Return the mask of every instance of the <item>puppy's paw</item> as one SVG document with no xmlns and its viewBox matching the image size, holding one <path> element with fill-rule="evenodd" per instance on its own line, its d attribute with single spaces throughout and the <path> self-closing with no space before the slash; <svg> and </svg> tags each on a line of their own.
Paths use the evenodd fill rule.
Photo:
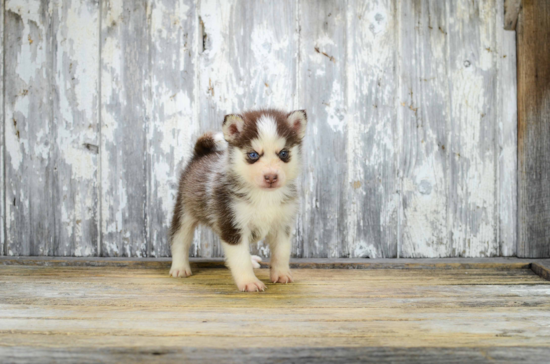
<svg viewBox="0 0 550 364">
<path fill-rule="evenodd" d="M 275 283 L 292 283 L 293 279 L 291 274 L 290 269 L 272 269 L 270 273 L 270 277 L 272 282 Z"/>
<path fill-rule="evenodd" d="M 252 266 L 256 269 L 261 268 L 260 262 L 262 262 L 262 258 L 256 255 L 251 255 Z"/>
<path fill-rule="evenodd" d="M 265 291 L 266 287 L 264 283 L 257 279 L 256 277 L 253 277 L 249 279 L 244 279 L 237 282 L 237 286 L 240 291 L 245 292 L 254 292 Z"/>
<path fill-rule="evenodd" d="M 175 264 L 173 263 L 170 270 L 169 275 L 175 278 L 184 278 L 192 275 L 192 272 L 190 267 L 189 264 Z"/>
</svg>

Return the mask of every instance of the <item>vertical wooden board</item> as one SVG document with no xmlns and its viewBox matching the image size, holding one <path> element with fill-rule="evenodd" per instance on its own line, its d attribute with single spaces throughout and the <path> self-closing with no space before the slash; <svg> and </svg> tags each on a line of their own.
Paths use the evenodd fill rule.
<svg viewBox="0 0 550 364">
<path fill-rule="evenodd" d="M 148 128 L 147 169 L 149 174 L 147 197 L 147 220 L 149 248 L 149 256 L 160 257 L 170 255 L 170 244 L 168 238 L 168 232 L 177 191 L 178 173 L 191 156 L 192 144 L 191 136 L 195 135 L 199 120 L 193 120 L 195 104 L 194 99 L 196 49 L 195 45 L 197 22 L 196 8 L 193 0 L 153 0 L 151 6 L 150 76 L 151 80 L 151 118 Z"/>
<path fill-rule="evenodd" d="M 399 167 L 402 178 L 402 204 L 401 243 L 400 257 L 446 257 L 451 255 L 451 248 L 448 241 L 447 226 L 447 180 L 446 176 L 447 164 L 447 135 L 449 95 L 447 72 L 447 35 L 446 2 L 435 0 L 403 1 L 399 10 L 400 22 L 399 26 L 400 38 L 400 79 L 399 102 L 402 130 Z"/>
<path fill-rule="evenodd" d="M 0 256 L 5 254 L 4 250 L 5 248 L 5 207 L 4 200 L 5 194 L 4 171 L 4 156 L 5 152 L 4 133 L 4 0 L 0 0 L 0 39 L 2 43 L 0 47 L 0 58 L 2 61 L 0 65 L 0 100 L 2 100 L 2 105 L 0 109 L 0 187 L 1 185 L 0 200 Z"/>
<path fill-rule="evenodd" d="M 377 1 L 349 1 L 347 10 L 346 66 L 342 65 L 343 54 L 331 46 L 331 51 L 338 55 L 336 66 L 346 69 L 347 125 L 347 145 L 343 151 L 335 148 L 340 141 L 327 141 L 319 139 L 316 162 L 324 173 L 316 176 L 318 183 L 330 182 L 331 191 L 323 191 L 323 202 L 333 206 L 327 207 L 322 205 L 328 215 L 319 215 L 323 219 L 332 219 L 336 213 L 347 217 L 346 236 L 340 238 L 348 243 L 340 256 L 380 258 L 396 256 L 399 200 L 396 164 L 397 158 L 397 126 L 396 99 L 398 88 L 396 49 L 398 45 L 398 21 L 394 0 Z M 312 122 L 319 125 L 314 138 L 339 138 L 338 131 L 331 131 L 332 124 L 326 125 L 326 115 L 321 114 Z M 340 100 L 331 98 L 332 109 L 323 105 L 324 110 L 338 110 Z M 339 201 L 339 191 L 347 191 L 347 201 Z M 318 74 L 311 64 L 312 72 L 305 73 L 303 77 L 313 77 Z M 316 87 L 324 89 L 322 74 Z M 345 206 L 344 210 L 333 211 L 339 203 Z M 315 95 L 314 89 L 309 89 L 310 97 Z M 347 165 L 347 171 L 335 165 Z M 321 95 L 319 102 L 324 102 L 326 96 Z M 322 227 L 326 223 L 320 219 L 319 223 Z M 325 162 L 329 157 L 333 159 L 331 163 Z M 335 177 L 347 174 L 347 178 Z M 305 48 L 303 52 L 308 53 L 310 48 Z M 338 77 L 334 82 L 343 82 Z M 347 159 L 342 161 L 343 153 Z"/>
<path fill-rule="evenodd" d="M 228 2 L 220 0 L 209 0 L 200 2 L 199 20 L 200 38 L 200 77 L 199 82 L 200 126 L 194 137 L 208 130 L 221 131 L 221 124 L 226 114 L 260 107 L 276 107 L 286 109 L 293 109 L 294 95 L 296 91 L 297 43 L 295 20 L 295 1 L 256 1 Z M 193 255 L 209 257 L 222 255 L 218 239 L 208 230 L 202 228 L 197 231 L 192 250 Z M 269 254 L 269 248 L 261 243 L 252 248 L 252 252 L 265 256 Z"/>
<path fill-rule="evenodd" d="M 5 17 L 6 31 L 4 39 L 5 93 L 4 97 L 5 109 L 5 165 L 6 207 L 6 255 L 51 255 L 54 251 L 55 217 L 52 206 L 56 203 L 53 193 L 55 168 L 52 158 L 52 141 L 50 137 L 52 126 L 52 21 L 48 1 L 27 1 L 11 0 L 5 2 Z"/>
<path fill-rule="evenodd" d="M 449 29 L 447 29 L 449 61 L 449 83 L 451 102 L 449 138 L 446 148 L 449 158 L 449 203 L 450 237 L 453 256 L 476 257 L 496 256 L 500 253 L 496 233 L 497 229 L 496 208 L 496 118 L 497 114 L 496 95 L 497 84 L 496 75 L 496 1 L 461 0 L 449 4 L 447 9 Z"/>
<path fill-rule="evenodd" d="M 546 258 L 550 256 L 550 99 L 550 45 L 548 41 L 550 37 L 550 2 L 542 0 L 523 0 L 523 9 L 520 13 L 517 28 L 517 43 L 518 71 L 517 75 L 518 93 L 518 238 L 517 253 L 518 257 Z"/>
<path fill-rule="evenodd" d="M 101 125 L 100 150 L 101 198 L 101 256 L 128 256 L 143 257 L 147 255 L 146 232 L 146 186 L 147 182 L 146 167 L 146 138 L 149 63 L 149 41 L 148 4 L 143 1 L 119 0 L 106 0 L 102 2 L 101 17 L 101 109 L 100 113 Z"/>
<path fill-rule="evenodd" d="M 497 18 L 496 22 L 497 40 L 498 98 L 497 120 L 498 130 L 498 172 L 497 179 L 498 199 L 498 224 L 499 256 L 515 256 L 517 240 L 517 88 L 516 33 L 507 31 L 499 25 L 503 22 L 503 0 L 498 0 L 497 5 Z"/>
<path fill-rule="evenodd" d="M 302 188 L 299 230 L 297 236 L 298 254 L 303 257 L 337 257 L 347 254 L 346 235 L 346 203 L 347 161 L 346 138 L 347 134 L 346 75 L 346 3 L 340 2 L 324 1 L 320 2 L 300 1 L 299 6 L 300 42 L 300 56 L 298 94 L 299 103 L 308 111 L 308 129 L 303 150 L 303 165 Z"/>
<path fill-rule="evenodd" d="M 51 9 L 54 27 L 52 56 L 53 60 L 53 124 L 49 132 L 49 138 L 52 146 L 53 180 L 53 214 L 55 218 L 53 256 L 97 256 L 98 234 L 98 158 L 99 138 L 98 129 L 99 83 L 99 3 L 94 0 L 76 0 L 68 2 L 54 2 Z"/>
</svg>

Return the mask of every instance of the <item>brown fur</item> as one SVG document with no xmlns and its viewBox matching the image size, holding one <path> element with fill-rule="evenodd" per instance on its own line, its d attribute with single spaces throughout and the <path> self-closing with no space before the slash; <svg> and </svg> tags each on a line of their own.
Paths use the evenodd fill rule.
<svg viewBox="0 0 550 364">
<path fill-rule="evenodd" d="M 198 158 L 206 155 L 210 153 L 215 150 L 216 144 L 215 146 L 215 141 L 212 133 L 206 133 L 200 137 L 197 141 L 194 148 L 194 153 L 193 158 Z"/>
<path fill-rule="evenodd" d="M 273 109 L 265 109 L 261 110 L 249 111 L 239 115 L 244 121 L 244 126 L 242 131 L 236 140 L 231 144 L 236 147 L 241 148 L 249 147 L 252 140 L 258 137 L 257 122 L 261 116 L 266 115 L 273 117 L 277 123 L 277 131 L 280 136 L 286 138 L 287 142 L 286 148 L 290 148 L 301 143 L 301 141 L 296 132 L 288 123 L 288 116 L 291 114 Z M 303 111 L 306 116 L 307 119 L 306 111 Z M 227 122 L 227 118 L 224 121 L 225 124 Z"/>
<path fill-rule="evenodd" d="M 214 198 L 216 202 L 216 207 L 218 218 L 218 227 L 220 231 L 220 238 L 229 244 L 238 244 L 241 239 L 241 231 L 235 225 L 233 221 L 233 213 L 230 207 L 231 199 L 232 195 L 230 185 L 228 184 L 221 184 L 215 187 L 213 199 Z"/>
</svg>

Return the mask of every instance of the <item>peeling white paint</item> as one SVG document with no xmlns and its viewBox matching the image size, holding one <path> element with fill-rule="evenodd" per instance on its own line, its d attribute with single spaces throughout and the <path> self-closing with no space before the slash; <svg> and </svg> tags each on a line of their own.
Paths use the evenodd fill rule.
<svg viewBox="0 0 550 364">
<path fill-rule="evenodd" d="M 95 254 L 94 247 L 87 243 L 90 221 L 99 225 L 105 251 L 110 255 L 161 256 L 169 254 L 167 234 L 175 198 L 178 173 L 191 155 L 194 139 L 205 130 L 218 130 L 224 114 L 258 107 L 307 108 L 310 123 L 304 149 L 303 198 L 297 224 L 298 244 L 292 252 L 305 256 L 387 257 L 396 255 L 416 257 L 513 255 L 515 243 L 516 119 L 515 91 L 515 39 L 501 29 L 502 0 L 443 2 L 348 1 L 344 7 L 325 9 L 319 4 L 290 1 L 243 4 L 222 1 L 154 0 L 147 7 L 128 10 L 122 0 L 103 2 L 100 38 L 98 3 L 80 0 L 65 4 L 53 2 L 43 10 L 39 1 L 8 0 L 5 9 L 20 15 L 23 29 L 18 51 L 9 57 L 15 76 L 6 90 L 19 95 L 6 105 L 5 125 L 6 141 L 7 197 L 19 200 L 17 207 L 6 202 L 6 227 L 13 232 L 35 196 L 17 188 L 17 178 L 48 181 L 39 169 L 60 166 L 60 234 L 77 243 L 64 251 L 78 256 Z M 207 257 L 221 254 L 213 235 L 200 230 L 195 240 L 194 252 Z M 51 102 L 48 82 L 54 82 L 54 120 L 36 118 L 35 104 Z M 61 19 L 53 25 L 57 53 L 48 55 L 44 37 L 52 32 L 41 11 L 50 19 Z M 144 185 L 131 188 L 126 172 L 136 166 Z M 140 142 L 135 150 L 128 149 L 133 124 Z M 48 254 L 52 235 L 36 251 Z M 269 248 L 260 242 L 254 252 L 267 256 Z M 52 56 L 56 60 L 53 75 L 47 68 Z M 100 197 L 102 211 L 93 210 Z M 11 255 L 22 251 L 8 246 Z M 148 40 L 133 39 L 139 33 Z M 136 68 L 128 77 L 128 67 Z M 43 91 L 33 85 L 46 85 Z"/>
<path fill-rule="evenodd" d="M 377 249 L 371 244 L 364 241 L 357 241 L 359 242 L 354 242 L 354 249 L 352 255 L 352 257 L 357 258 L 367 258 L 374 259 L 379 258 Z"/>
<path fill-rule="evenodd" d="M 188 6 L 187 1 L 179 0 L 166 6 L 165 1 L 153 2 L 151 30 L 152 55 L 150 116 L 151 121 L 147 131 L 150 145 L 148 151 L 151 168 L 147 191 L 149 196 L 147 210 L 148 216 L 152 216 L 147 223 L 152 256 L 165 256 L 169 254 L 168 230 L 176 196 L 179 173 L 184 164 L 190 158 L 193 144 L 192 138 L 198 134 L 198 121 L 193 120 L 194 107 L 193 78 L 195 48 L 194 29 L 187 20 L 196 18 L 195 9 Z"/>
<path fill-rule="evenodd" d="M 345 101 L 343 96 L 344 94 L 340 84 L 336 79 L 334 83 L 333 82 L 330 98 L 330 102 L 325 104 L 325 110 L 327 117 L 327 122 L 330 127 L 334 132 L 338 132 L 342 133 L 346 124 L 345 119 L 345 108 L 344 110 Z"/>
<path fill-rule="evenodd" d="M 347 15 L 348 33 L 347 31 L 346 77 L 347 129 L 347 186 L 348 192 L 347 241 L 349 254 L 353 257 L 368 256 L 372 258 L 391 257 L 396 255 L 397 210 L 399 203 L 395 193 L 397 189 L 395 178 L 395 131 L 392 124 L 396 117 L 393 102 L 396 90 L 394 75 L 395 65 L 395 51 L 389 49 L 388 44 L 396 44 L 396 35 L 393 31 L 394 20 L 388 14 L 395 14 L 392 1 L 364 2 L 353 1 L 348 4 Z"/>
<path fill-rule="evenodd" d="M 119 0 L 114 0 L 116 1 L 109 1 L 108 4 L 108 11 L 106 19 L 105 19 L 109 24 L 120 21 L 121 17 L 123 13 L 123 1 Z"/>
<path fill-rule="evenodd" d="M 387 9 L 380 4 L 377 4 L 373 9 L 368 12 L 367 17 L 368 21 L 370 22 L 369 29 L 374 35 L 387 31 L 387 17 L 388 19 Z"/>
</svg>

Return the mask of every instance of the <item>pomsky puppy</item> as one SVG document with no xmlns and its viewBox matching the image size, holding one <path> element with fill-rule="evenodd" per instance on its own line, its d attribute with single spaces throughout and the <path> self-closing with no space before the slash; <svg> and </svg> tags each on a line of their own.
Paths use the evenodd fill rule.
<svg viewBox="0 0 550 364">
<path fill-rule="evenodd" d="M 180 177 L 178 194 L 171 226 L 171 240 L 172 262 L 170 273 L 171 277 L 186 277 L 192 274 L 189 263 L 189 250 L 197 223 L 207 225 L 220 236 L 227 264 L 240 291 L 263 291 L 266 287 L 254 274 L 249 245 L 265 238 L 271 249 L 271 263 L 270 278 L 273 283 L 291 283 L 292 279 L 289 264 L 291 249 L 291 238 L 297 206 L 297 197 L 296 179 L 301 168 L 301 144 L 306 131 L 307 117 L 305 111 L 299 110 L 288 113 L 272 109 L 227 115 L 222 123 L 223 134 L 205 134 L 196 141 L 193 156 Z"/>
</svg>

